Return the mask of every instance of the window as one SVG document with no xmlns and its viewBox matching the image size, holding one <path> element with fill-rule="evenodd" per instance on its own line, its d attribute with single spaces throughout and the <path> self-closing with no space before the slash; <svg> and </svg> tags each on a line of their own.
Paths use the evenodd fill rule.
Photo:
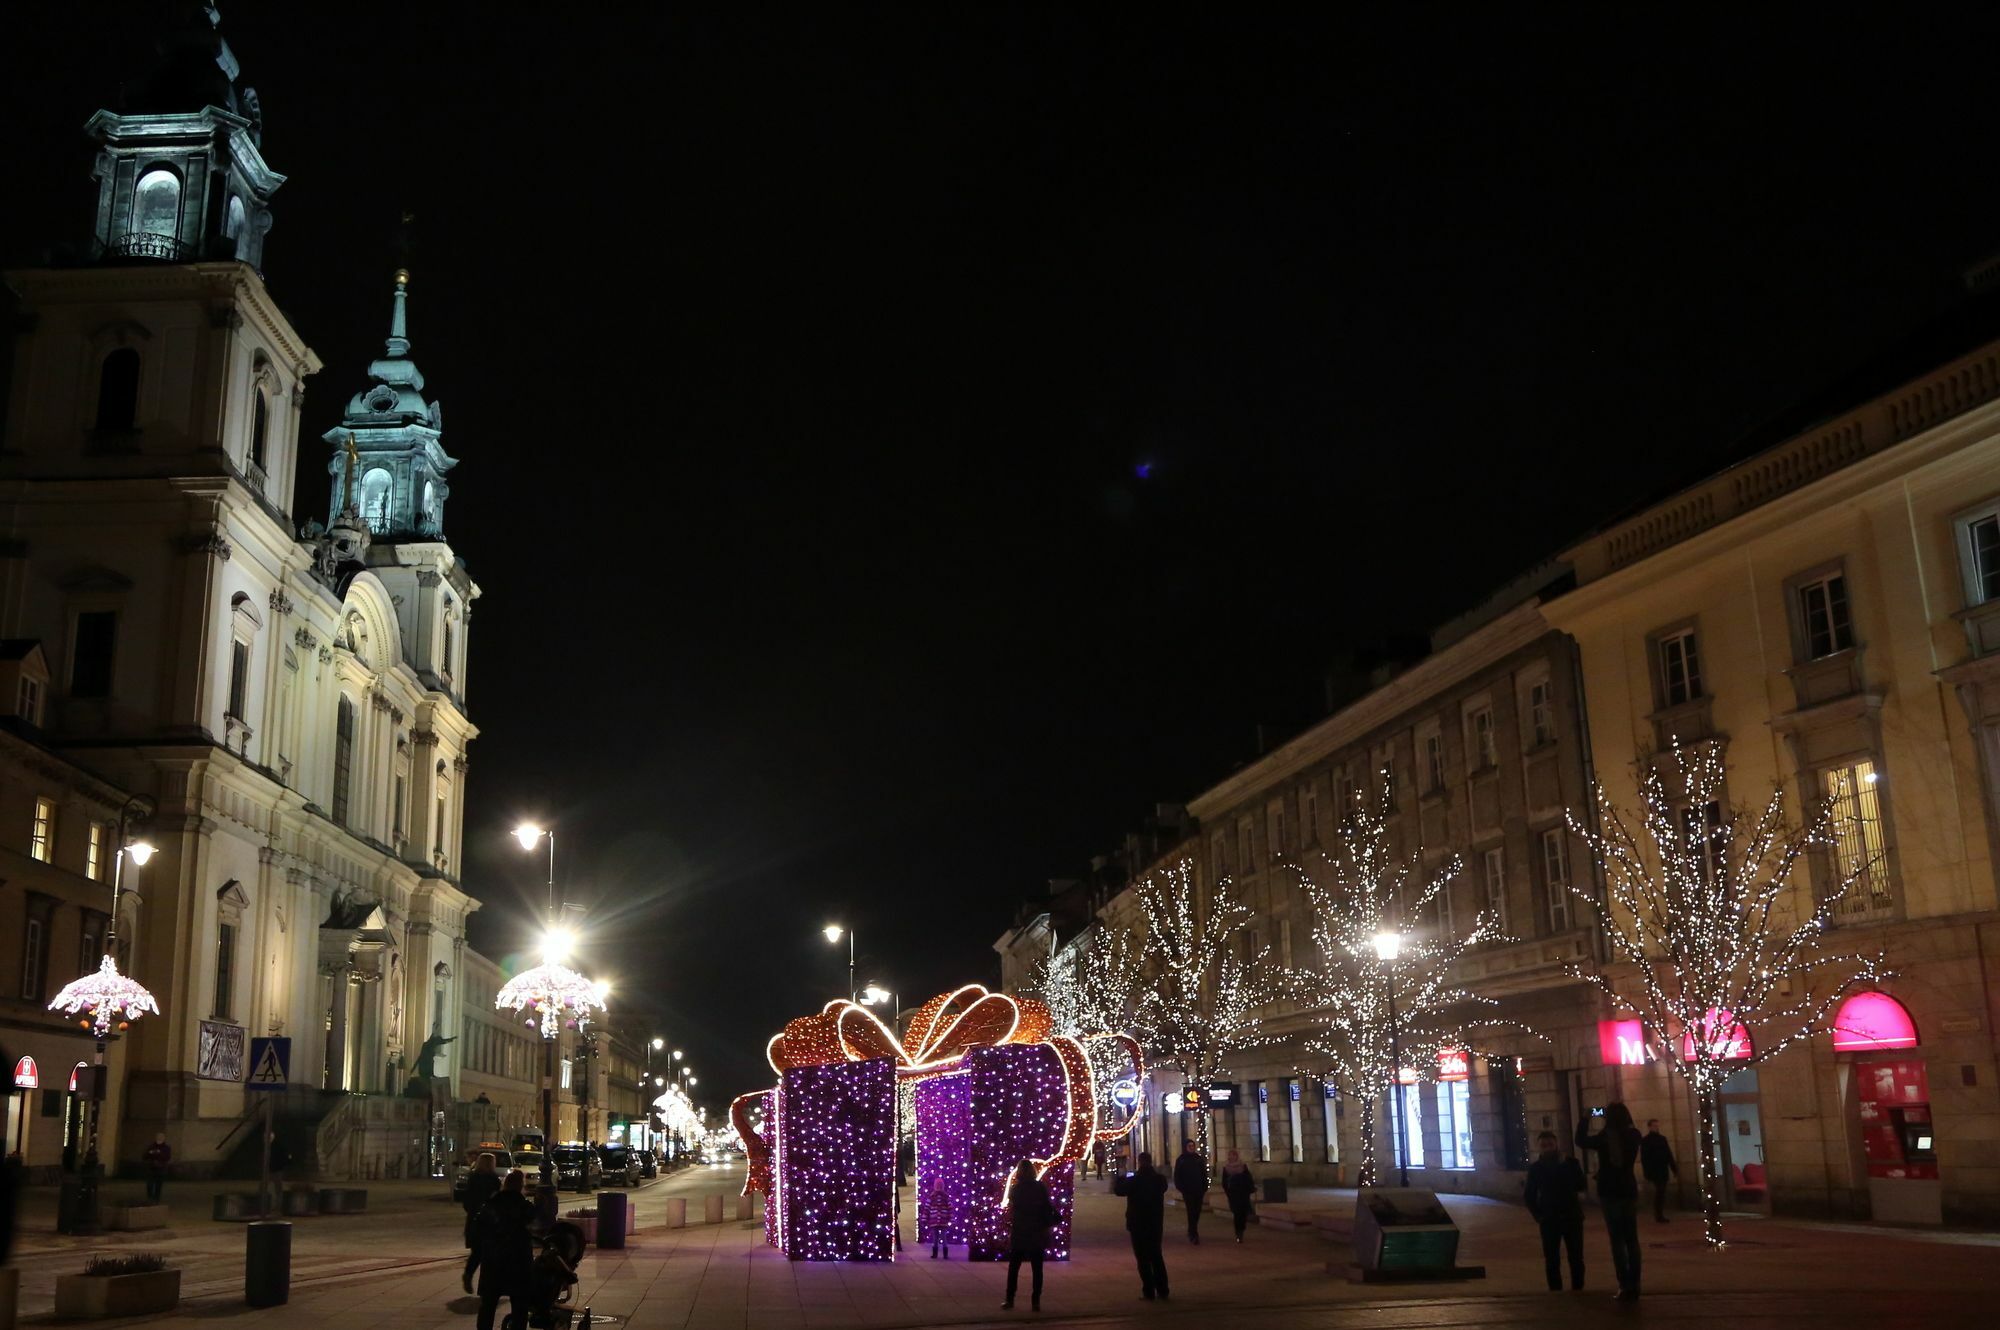
<svg viewBox="0 0 2000 1330">
<path fill-rule="evenodd" d="M 218 1019 L 227 1020 L 231 1018 L 233 994 L 233 977 L 236 925 L 230 922 L 223 922 L 218 927 L 214 983 L 215 994 L 213 1016 Z"/>
<path fill-rule="evenodd" d="M 112 350 L 101 363 L 95 429 L 103 433 L 129 433 L 136 428 L 141 362 L 137 349 L 126 347 Z"/>
<path fill-rule="evenodd" d="M 1553 742 L 1555 737 L 1550 681 L 1543 679 L 1530 683 L 1527 694 L 1530 744 L 1537 747 Z"/>
<path fill-rule="evenodd" d="M 17 714 L 24 723 L 38 726 L 41 722 L 41 684 L 39 680 L 31 677 L 24 676 L 20 679 L 17 695 Z"/>
<path fill-rule="evenodd" d="M 1423 738 L 1425 785 L 1427 793 L 1441 790 L 1445 782 L 1444 752 L 1440 733 L 1432 732 L 1426 734 Z"/>
<path fill-rule="evenodd" d="M 84 911 L 81 924 L 77 970 L 81 974 L 90 974 L 96 972 L 101 962 L 102 953 L 100 916 L 90 911 Z"/>
<path fill-rule="evenodd" d="M 343 697 L 338 704 L 334 761 L 332 804 L 332 814 L 334 821 L 344 826 L 349 822 L 354 741 L 356 724 L 356 710 L 352 701 Z"/>
<path fill-rule="evenodd" d="M 1274 862 L 1283 857 L 1285 852 L 1284 825 L 1284 808 L 1281 800 L 1271 802 L 1267 808 L 1268 853 L 1270 861 Z"/>
<path fill-rule="evenodd" d="M 109 609 L 79 612 L 75 619 L 69 695 L 78 698 L 102 698 L 110 696 L 112 690 L 117 614 Z"/>
<path fill-rule="evenodd" d="M 1497 747 L 1491 706 L 1481 706 L 1467 713 L 1467 722 L 1471 741 L 1469 746 L 1481 771 L 1497 766 Z"/>
<path fill-rule="evenodd" d="M 253 386 L 252 411 L 252 423 L 248 459 L 252 467 L 261 472 L 265 469 L 269 423 L 269 406 L 267 394 L 263 385 Z"/>
<path fill-rule="evenodd" d="M 447 790 L 440 784 L 436 800 L 435 839 L 435 853 L 442 856 L 446 850 Z"/>
<path fill-rule="evenodd" d="M 1385 806 L 1393 809 L 1396 803 L 1396 774 L 1393 754 L 1385 750 L 1379 757 L 1378 768 L 1382 799 Z"/>
<path fill-rule="evenodd" d="M 1544 875 L 1548 904 L 1548 926 L 1552 934 L 1567 931 L 1570 926 L 1570 896 L 1565 833 L 1562 828 L 1552 828 L 1541 833 L 1541 844 Z"/>
<path fill-rule="evenodd" d="M 1452 884 L 1448 879 L 1436 896 L 1435 904 L 1438 931 L 1441 939 L 1454 938 L 1456 934 L 1454 917 Z"/>
<path fill-rule="evenodd" d="M 1496 847 L 1485 851 L 1483 856 L 1486 909 L 1492 919 L 1495 928 L 1504 934 L 1508 926 L 1507 889 L 1503 848 Z"/>
<path fill-rule="evenodd" d="M 1872 760 L 1864 760 L 1822 772 L 1823 791 L 1830 804 L 1833 880 L 1827 884 L 1831 891 L 1847 886 L 1834 908 L 1836 916 L 1869 915 L 1885 910 L 1892 904 L 1878 773 Z"/>
<path fill-rule="evenodd" d="M 360 511 L 370 528 L 377 532 L 386 532 L 392 528 L 392 496 L 393 482 L 390 474 L 385 468 L 375 467 L 366 472 L 362 479 Z"/>
<path fill-rule="evenodd" d="M 1392 1161 L 1418 1168 L 1425 1167 L 1424 1138 L 1420 1087 L 1406 1083 L 1391 1091 L 1390 1117 L 1392 1130 Z M 1403 1110 L 1400 1117 L 1395 1110 L 1395 1102 L 1400 1098 Z"/>
<path fill-rule="evenodd" d="M 1346 770 L 1336 770 L 1331 777 L 1332 810 L 1337 830 L 1352 814 L 1354 806 L 1354 782 Z"/>
<path fill-rule="evenodd" d="M 1683 852 L 1701 883 L 1713 886 L 1723 868 L 1723 851 L 1726 841 L 1720 804 L 1716 800 L 1682 809 Z"/>
<path fill-rule="evenodd" d="M 20 997 L 33 1001 L 41 1001 L 43 994 L 44 944 L 44 926 L 41 918 L 32 916 L 26 919 L 23 938 Z"/>
<path fill-rule="evenodd" d="M 406 776 L 400 773 L 394 779 L 394 799 L 392 809 L 392 838 L 399 849 L 405 837 Z"/>
<path fill-rule="evenodd" d="M 1656 643 L 1659 665 L 1662 706 L 1666 708 L 1682 705 L 1702 695 L 1702 687 L 1699 659 L 1694 629 L 1685 628 L 1660 637 Z"/>
<path fill-rule="evenodd" d="M 2000 509 L 1989 508 L 1959 522 L 1959 543 L 1968 604 L 1980 604 L 2000 598 Z"/>
<path fill-rule="evenodd" d="M 52 861 L 56 823 L 56 803 L 51 799 L 42 796 L 35 801 L 29 850 L 32 858 L 46 863 Z"/>
<path fill-rule="evenodd" d="M 228 715 L 240 721 L 246 718 L 247 686 L 250 661 L 250 648 L 248 643 L 235 639 L 232 643 L 228 698 Z"/>
<path fill-rule="evenodd" d="M 1318 828 L 1319 818 L 1316 786 L 1310 783 L 1300 788 L 1299 798 L 1300 814 L 1300 843 L 1303 848 L 1318 844 Z"/>
<path fill-rule="evenodd" d="M 172 171 L 156 167 L 142 175 L 137 182 L 133 207 L 131 231 L 138 234 L 173 239 L 177 237 L 180 208 L 181 182 Z"/>
<path fill-rule="evenodd" d="M 1288 969 L 1293 965 L 1292 924 L 1290 919 L 1280 919 L 1279 924 L 1279 940 L 1280 964 Z"/>
<path fill-rule="evenodd" d="M 1851 648 L 1854 643 L 1843 574 L 1835 572 L 1810 579 L 1796 586 L 1797 606 L 1807 659 L 1818 659 Z"/>
<path fill-rule="evenodd" d="M 1301 1087 L 1298 1079 L 1288 1079 L 1283 1082 L 1288 1102 L 1290 1136 L 1289 1145 L 1289 1154 L 1291 1162 L 1304 1162 L 1304 1153 L 1301 1120 Z"/>
<path fill-rule="evenodd" d="M 454 641 L 454 625 L 448 614 L 442 621 L 442 643 L 439 667 L 441 675 L 448 680 L 453 676 Z"/>
<path fill-rule="evenodd" d="M 1224 832 L 1215 832 L 1210 839 L 1212 876 L 1219 881 L 1229 875 L 1228 843 Z"/>
<path fill-rule="evenodd" d="M 1472 1169 L 1475 1165 L 1472 1147 L 1469 1107 L 1469 1086 L 1465 1080 L 1438 1081 L 1434 1087 L 1434 1096 L 1438 1117 L 1440 1139 L 1441 1167 L 1453 1169 Z"/>
<path fill-rule="evenodd" d="M 1255 871 L 1257 863 L 1255 852 L 1255 821 L 1249 817 L 1242 817 L 1238 823 L 1238 870 L 1244 873 L 1250 873 Z"/>
<path fill-rule="evenodd" d="M 90 881 L 103 881 L 104 856 L 108 843 L 108 827 L 105 823 L 93 821 L 89 824 L 85 872 Z"/>
<path fill-rule="evenodd" d="M 1340 1162 L 1337 1099 L 1331 1085 L 1323 1085 L 1321 1093 L 1321 1100 L 1323 1107 L 1323 1124 L 1325 1148 L 1325 1163 L 1336 1164 Z"/>
<path fill-rule="evenodd" d="M 1253 1120 L 1254 1140 L 1258 1159 L 1262 1162 L 1269 1162 L 1272 1158 L 1268 1114 L 1268 1088 L 1265 1082 L 1252 1082 L 1252 1094 L 1254 1105 L 1254 1116 Z"/>
</svg>

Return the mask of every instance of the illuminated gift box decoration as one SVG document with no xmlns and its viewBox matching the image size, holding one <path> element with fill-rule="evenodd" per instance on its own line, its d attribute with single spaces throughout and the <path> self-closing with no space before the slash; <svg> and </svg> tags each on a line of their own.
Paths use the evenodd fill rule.
<svg viewBox="0 0 2000 1330">
<path fill-rule="evenodd" d="M 1074 1167 L 1096 1141 L 1125 1135 L 1135 1123 L 1137 1110 L 1121 1108 L 1099 1093 L 1099 1063 L 1144 1074 L 1137 1045 L 1122 1034 L 1075 1038 L 1052 1034 L 1050 1013 L 1041 1004 L 968 986 L 932 999 L 916 1012 L 901 1040 L 870 1011 L 850 1001 L 832 1001 L 818 1014 L 792 1020 L 766 1051 L 780 1082 L 774 1090 L 738 1097 L 731 1114 L 751 1164 L 746 1189 L 766 1193 L 766 1238 L 796 1260 L 893 1260 L 898 1086 L 913 1090 L 918 1166 L 916 1218 L 919 1239 L 928 1244 L 939 1232 L 980 1260 L 1004 1255 L 1007 1243 L 1006 1192 L 1013 1169 L 1026 1157 L 1049 1187 L 1058 1218 L 1048 1251 L 1059 1259 L 1067 1254 Z M 947 1200 L 941 1208 L 932 1197 L 941 1178 Z"/>
</svg>

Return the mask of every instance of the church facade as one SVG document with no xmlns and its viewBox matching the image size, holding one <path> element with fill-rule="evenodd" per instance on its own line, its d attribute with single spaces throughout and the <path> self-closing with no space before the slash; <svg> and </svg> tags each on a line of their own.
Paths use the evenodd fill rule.
<svg viewBox="0 0 2000 1330">
<path fill-rule="evenodd" d="M 89 262 L 7 273 L 21 309 L 0 474 L 0 638 L 37 648 L 48 678 L 33 736 L 105 787 L 135 796 L 119 834 L 148 839 L 159 853 L 126 881 L 117 929 L 128 972 L 157 996 L 161 1014 L 137 1021 L 112 1056 L 122 1131 L 106 1123 L 106 1163 L 129 1162 L 161 1131 L 188 1172 L 231 1171 L 230 1135 L 247 1110 L 243 1063 L 251 1037 L 291 1040 L 283 1129 L 293 1158 L 326 1174 L 395 1174 L 415 1167 L 409 1156 L 369 1148 L 344 1091 L 399 1097 L 395 1118 L 428 1116 L 455 1083 L 464 925 L 477 904 L 460 886 L 461 832 L 472 725 L 464 701 L 470 614 L 480 590 L 445 536 L 442 417 L 410 355 L 407 273 L 383 283 L 387 344 L 336 426 L 310 429 L 305 383 L 322 364 L 267 291 L 259 267 L 281 177 L 262 159 L 260 110 L 210 17 L 177 39 L 141 111 L 96 114 L 98 209 Z M 297 520 L 295 479 L 317 437 L 336 480 L 325 522 Z M 0 896 L 1 932 L 24 906 Z"/>
</svg>

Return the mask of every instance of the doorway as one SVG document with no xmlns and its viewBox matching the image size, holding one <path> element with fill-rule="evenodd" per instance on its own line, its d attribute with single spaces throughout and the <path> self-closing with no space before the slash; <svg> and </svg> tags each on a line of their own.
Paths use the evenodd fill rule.
<svg viewBox="0 0 2000 1330">
<path fill-rule="evenodd" d="M 1726 1204 L 1768 1212 L 1772 1206 L 1756 1070 L 1736 1071 L 1724 1083 L 1718 1098 L 1715 1127 L 1718 1143 L 1718 1162 Z"/>
</svg>

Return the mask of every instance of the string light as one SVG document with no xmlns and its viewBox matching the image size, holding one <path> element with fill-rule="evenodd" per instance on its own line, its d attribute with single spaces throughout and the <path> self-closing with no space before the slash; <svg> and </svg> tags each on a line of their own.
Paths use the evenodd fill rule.
<svg viewBox="0 0 2000 1330">
<path fill-rule="evenodd" d="M 160 1009 L 151 993 L 134 980 L 120 973 L 111 954 L 106 952 L 97 970 L 67 984 L 49 1004 L 47 1009 L 75 1016 L 87 1014 L 89 1018 L 78 1023 L 91 1030 L 99 1041 L 105 1040 L 115 1024 L 121 1030 L 131 1020 L 149 1012 L 157 1015 Z"/>
<path fill-rule="evenodd" d="M 785 1208 L 780 1247 L 792 1259 L 883 1261 L 892 1259 L 895 1236 L 896 1143 L 894 1066 L 888 1058 L 788 1068 L 780 1078 L 781 1128 L 779 1203 Z"/>
<path fill-rule="evenodd" d="M 1814 848 L 1865 843 L 1853 816 L 1837 811 L 1854 805 L 1844 775 L 1803 826 L 1794 827 L 1785 816 L 1783 788 L 1776 786 L 1760 812 L 1741 810 L 1723 818 L 1725 770 L 1719 743 L 1683 747 L 1676 739 L 1669 751 L 1641 764 L 1639 834 L 1599 785 L 1596 828 L 1571 815 L 1570 825 L 1603 867 L 1606 899 L 1573 884 L 1571 890 L 1593 911 L 1621 972 L 1618 982 L 1595 968 L 1571 965 L 1569 974 L 1596 987 L 1617 1007 L 1652 1023 L 1659 1055 L 1694 1092 L 1698 1105 L 1698 1160 L 1706 1242 L 1716 1250 L 1725 1245 L 1715 1123 L 1722 1081 L 1830 1028 L 1835 1005 L 1855 986 L 1888 978 L 1882 957 L 1829 950 L 1824 939 L 1839 901 L 1880 870 L 1879 860 L 1845 863 L 1829 852 L 1827 889 L 1815 898 L 1811 882 L 1795 883 L 1795 873 Z"/>
<path fill-rule="evenodd" d="M 580 1030 L 587 1024 L 590 1012 L 602 1006 L 603 988 L 561 964 L 543 963 L 514 976 L 495 995 L 495 1008 L 528 1013 L 527 1025 L 538 1026 L 543 1039 L 554 1039 L 564 1024 L 567 1013 L 571 1027 Z"/>
</svg>

